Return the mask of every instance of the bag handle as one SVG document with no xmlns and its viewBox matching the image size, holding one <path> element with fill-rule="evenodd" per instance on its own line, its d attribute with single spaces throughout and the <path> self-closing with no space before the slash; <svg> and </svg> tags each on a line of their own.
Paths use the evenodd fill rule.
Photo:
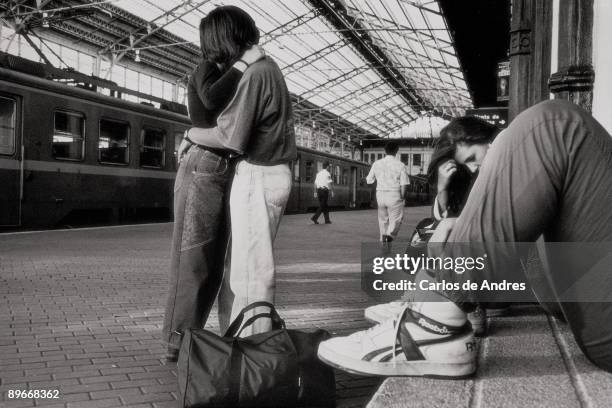
<svg viewBox="0 0 612 408">
<path fill-rule="evenodd" d="M 284 329 L 286 328 L 285 323 L 280 317 L 277 313 L 259 313 L 249 318 L 235 335 L 234 337 L 239 337 L 243 330 L 248 327 L 252 325 L 255 321 L 261 318 L 270 318 L 272 321 L 272 330 Z"/>
<path fill-rule="evenodd" d="M 257 307 L 268 307 L 270 310 L 270 317 L 273 321 L 273 325 L 275 320 L 282 322 L 284 327 L 284 321 L 281 319 L 272 303 L 264 301 L 259 301 L 250 304 L 241 310 L 241 311 L 230 325 L 225 333 L 224 337 L 234 337 L 238 334 L 236 334 L 242 325 L 244 319 L 244 315 L 249 311 Z M 250 322 L 251 325 L 254 322 Z"/>
</svg>

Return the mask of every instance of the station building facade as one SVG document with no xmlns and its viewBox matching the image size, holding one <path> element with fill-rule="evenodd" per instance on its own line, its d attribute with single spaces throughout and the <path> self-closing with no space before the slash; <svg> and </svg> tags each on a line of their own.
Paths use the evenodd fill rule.
<svg viewBox="0 0 612 408">
<path fill-rule="evenodd" d="M 430 138 L 403 138 L 398 139 L 384 139 L 363 141 L 363 162 L 371 164 L 375 161 L 385 156 L 384 148 L 385 144 L 391 140 L 398 143 L 400 147 L 396 157 L 407 166 L 408 174 L 412 176 L 426 175 L 433 151 L 433 144 L 436 139 Z"/>
</svg>

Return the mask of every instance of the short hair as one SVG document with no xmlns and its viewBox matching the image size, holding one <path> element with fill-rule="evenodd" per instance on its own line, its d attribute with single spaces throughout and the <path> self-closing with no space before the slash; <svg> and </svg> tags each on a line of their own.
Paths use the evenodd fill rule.
<svg viewBox="0 0 612 408">
<path fill-rule="evenodd" d="M 457 143 L 476 144 L 487 144 L 492 142 L 499 132 L 499 128 L 480 118 L 473 116 L 462 116 L 454 119 L 440 131 L 440 139 L 450 145 L 456 145 Z"/>
<path fill-rule="evenodd" d="M 397 142 L 396 142 L 390 141 L 392 142 L 387 142 L 384 148 L 386 154 L 389 155 L 396 155 L 399 149 L 399 146 Z"/>
<path fill-rule="evenodd" d="M 323 166 L 323 169 L 327 169 L 330 165 L 330 162 L 326 161 L 327 162 L 324 162 L 322 166 Z"/>
<path fill-rule="evenodd" d="M 243 10 L 235 6 L 220 6 L 213 10 L 201 20 L 199 28 L 201 48 L 204 58 L 211 62 L 221 64 L 227 65 L 234 62 L 248 48 L 253 45 L 258 44 L 260 35 L 259 31 L 254 21 L 250 15 Z"/>
</svg>

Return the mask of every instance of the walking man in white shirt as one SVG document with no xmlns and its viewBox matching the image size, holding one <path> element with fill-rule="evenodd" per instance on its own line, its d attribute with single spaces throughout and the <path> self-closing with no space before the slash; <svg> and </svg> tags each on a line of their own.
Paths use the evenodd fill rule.
<svg viewBox="0 0 612 408">
<path fill-rule="evenodd" d="M 400 146 L 395 142 L 388 142 L 385 146 L 386 157 L 385 157 L 374 162 L 366 179 L 368 184 L 372 184 L 377 181 L 376 195 L 378 210 L 378 216 L 380 232 L 380 240 L 383 242 L 391 242 L 398 234 L 402 221 L 404 210 L 404 199 L 409 179 L 405 165 L 395 157 Z"/>
<path fill-rule="evenodd" d="M 311 219 L 316 224 L 318 224 L 318 219 L 322 212 L 325 220 L 325 224 L 331 224 L 327 202 L 330 195 L 333 199 L 332 183 L 333 181 L 331 175 L 327 169 L 330 165 L 330 162 L 325 162 L 322 169 L 317 173 L 314 184 L 316 189 L 314 193 L 315 198 L 318 198 L 319 202 L 319 206 Z"/>
</svg>

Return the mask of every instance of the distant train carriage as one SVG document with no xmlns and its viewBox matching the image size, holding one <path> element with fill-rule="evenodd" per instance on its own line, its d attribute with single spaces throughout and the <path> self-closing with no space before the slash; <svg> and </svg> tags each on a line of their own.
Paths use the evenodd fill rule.
<svg viewBox="0 0 612 408">
<path fill-rule="evenodd" d="M 52 81 L 42 77 L 0 67 L 0 186 L 0 226 L 51 226 L 91 222 L 111 223 L 147 219 L 170 219 L 172 211 L 173 183 L 177 166 L 175 152 L 184 132 L 191 124 L 185 115 L 104 95 L 93 91 Z M 362 181 L 367 169 L 367 164 L 299 147 L 299 158 L 292 166 L 294 184 L 287 210 L 296 213 L 316 208 L 317 202 L 313 195 L 314 176 L 324 160 L 332 162 L 335 195 L 329 205 L 339 208 L 369 207 L 372 199 L 370 186 L 364 186 Z M 38 63 L 29 63 L 30 68 Z"/>
<path fill-rule="evenodd" d="M 300 212 L 311 211 L 317 208 L 318 200 L 314 195 L 314 182 L 317 172 L 321 170 L 324 163 L 329 161 L 330 165 L 329 170 L 334 182 L 332 188 L 335 195 L 328 200 L 328 205 L 333 208 L 368 208 L 372 205 L 373 195 L 372 187 L 365 184 L 365 179 L 369 166 L 361 162 L 343 158 L 315 150 L 304 148 L 298 148 L 298 159 L 293 164 L 293 187 L 287 211 Z"/>
</svg>

